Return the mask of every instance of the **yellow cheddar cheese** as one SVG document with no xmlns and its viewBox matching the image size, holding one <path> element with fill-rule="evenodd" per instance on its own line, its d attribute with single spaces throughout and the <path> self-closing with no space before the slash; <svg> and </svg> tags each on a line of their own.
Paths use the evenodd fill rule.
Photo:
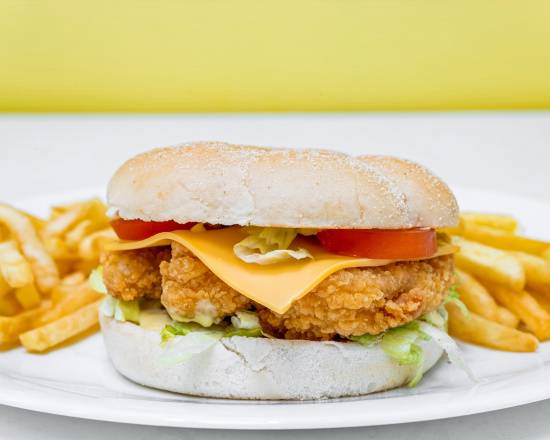
<svg viewBox="0 0 550 440">
<path fill-rule="evenodd" d="M 174 241 L 186 247 L 198 258 L 217 276 L 227 284 L 245 296 L 280 314 L 286 312 L 294 302 L 304 296 L 324 279 L 338 270 L 354 267 L 372 267 L 386 265 L 400 260 L 382 260 L 342 256 L 328 253 L 311 238 L 299 236 L 293 243 L 292 247 L 308 249 L 314 259 L 290 260 L 270 265 L 260 265 L 246 263 L 236 257 L 232 247 L 247 236 L 246 232 L 237 226 L 228 228 L 201 232 L 179 231 L 160 233 L 141 241 L 123 241 L 110 243 L 106 248 L 110 251 L 120 251 L 167 245 Z M 432 258 L 453 253 L 458 249 L 451 244 L 441 243 Z"/>
</svg>

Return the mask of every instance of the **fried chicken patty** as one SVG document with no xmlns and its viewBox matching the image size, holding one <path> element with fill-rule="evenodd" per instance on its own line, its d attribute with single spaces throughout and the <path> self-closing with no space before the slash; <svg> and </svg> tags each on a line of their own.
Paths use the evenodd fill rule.
<svg viewBox="0 0 550 440">
<path fill-rule="evenodd" d="M 162 303 L 174 319 L 193 319 L 197 314 L 208 315 L 214 323 L 239 311 L 256 307 L 263 329 L 274 336 L 289 339 L 329 340 L 337 337 L 346 337 L 368 333 L 376 334 L 411 321 L 439 306 L 453 281 L 453 256 L 444 256 L 421 261 L 401 262 L 379 267 L 343 269 L 329 276 L 304 297 L 295 302 L 287 312 L 281 315 L 251 301 L 227 285 L 215 275 L 197 258 L 183 246 L 173 242 L 170 259 L 168 248 L 146 249 L 109 254 L 103 259 L 105 284 L 112 295 L 124 299 L 133 299 L 143 297 L 160 297 Z M 137 258 L 139 263 L 128 261 Z M 136 273 L 128 274 L 135 267 Z M 124 275 L 115 275 L 121 270 Z"/>
<path fill-rule="evenodd" d="M 200 314 L 203 321 L 209 318 L 214 322 L 218 322 L 226 316 L 233 315 L 236 311 L 249 309 L 251 301 L 227 285 L 212 272 L 197 258 L 183 246 L 174 242 L 172 246 L 172 260 L 161 262 L 160 269 L 162 276 L 162 291 L 161 302 L 173 319 L 183 318 L 190 319 Z"/>
<path fill-rule="evenodd" d="M 142 249 L 119 252 L 113 252 L 102 255 L 101 262 L 103 269 L 103 280 L 109 292 L 113 297 L 128 301 L 144 297 L 154 299 L 160 298 L 162 291 L 162 284 L 161 275 L 159 270 L 160 262 L 171 259 L 171 252 L 169 247 L 155 247 Z"/>
<path fill-rule="evenodd" d="M 428 312 L 436 309 L 441 303 L 453 281 L 453 260 L 450 255 L 427 260 L 396 263 L 381 267 L 344 269 L 333 274 L 321 282 L 316 288 L 294 303 L 286 313 L 279 315 L 264 307 L 260 308 L 258 312 L 262 328 L 275 336 L 291 339 L 331 340 L 336 336 L 346 337 L 363 335 L 367 333 L 375 335 L 389 329 L 409 322 Z"/>
</svg>

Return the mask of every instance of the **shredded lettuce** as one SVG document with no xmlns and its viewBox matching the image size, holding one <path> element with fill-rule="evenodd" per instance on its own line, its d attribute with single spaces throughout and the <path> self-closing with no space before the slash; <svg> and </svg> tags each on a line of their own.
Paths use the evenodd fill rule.
<svg viewBox="0 0 550 440">
<path fill-rule="evenodd" d="M 101 303 L 100 309 L 103 314 L 108 317 L 114 317 L 118 321 L 123 322 L 130 321 L 139 324 L 140 320 L 140 308 L 138 300 L 130 301 L 125 301 L 116 299 L 107 294 L 105 300 Z"/>
<path fill-rule="evenodd" d="M 362 345 L 366 347 L 370 346 L 378 342 L 379 342 L 380 338 L 379 335 L 375 335 L 366 334 L 359 336 L 351 336 L 349 339 Z"/>
<path fill-rule="evenodd" d="M 115 310 L 115 319 L 123 321 L 130 321 L 139 324 L 140 320 L 140 309 L 139 302 L 136 300 L 130 301 L 126 301 L 118 300 L 117 308 Z M 117 319 L 117 310 L 121 315 L 122 319 Z"/>
<path fill-rule="evenodd" d="M 456 342 L 446 333 L 448 315 L 444 307 L 440 307 L 437 311 L 433 311 L 424 315 L 418 319 L 402 326 L 390 329 L 379 335 L 369 335 L 353 336 L 348 339 L 365 346 L 370 346 L 379 342 L 381 347 L 388 356 L 401 365 L 411 365 L 415 366 L 415 373 L 407 386 L 414 387 L 422 379 L 424 360 L 424 354 L 417 342 L 423 340 L 432 340 L 444 350 L 451 362 L 463 370 L 472 381 L 476 381 L 474 376 L 463 360 Z M 460 304 L 464 314 L 469 313 L 466 307 L 460 300 L 457 289 L 451 288 L 444 304 L 451 301 Z"/>
<path fill-rule="evenodd" d="M 236 256 L 247 263 L 252 263 L 264 265 L 276 263 L 290 259 L 296 259 L 313 258 L 311 254 L 305 249 L 301 248 L 294 250 L 288 248 L 298 234 L 298 230 L 293 228 L 263 228 L 251 227 L 246 229 L 250 235 L 238 243 L 234 245 L 233 249 Z"/>
<path fill-rule="evenodd" d="M 165 326 L 161 333 L 161 341 L 163 344 L 172 339 L 176 336 L 185 336 L 193 331 L 197 331 L 201 329 L 192 323 L 174 322 L 171 324 Z"/>
<path fill-rule="evenodd" d="M 259 320 L 256 313 L 248 311 L 237 311 L 235 315 L 231 317 L 231 322 L 233 326 L 237 329 L 252 329 L 259 328 L 260 326 Z"/>
<path fill-rule="evenodd" d="M 116 301 L 118 301 L 109 295 L 108 294 L 102 303 L 101 302 L 100 309 L 101 313 L 105 316 L 109 317 L 113 317 L 115 313 Z"/>
<path fill-rule="evenodd" d="M 164 342 L 164 349 L 160 357 L 159 362 L 167 367 L 185 362 L 194 356 L 206 351 L 215 345 L 224 334 L 222 331 L 207 329 L 196 331 L 190 331 L 183 336 L 175 335 Z"/>
<path fill-rule="evenodd" d="M 444 300 L 443 304 L 451 303 L 451 302 L 457 305 L 464 316 L 469 319 L 470 315 L 470 313 L 466 306 L 460 299 L 460 295 L 456 287 L 457 286 L 452 286 L 449 290 L 449 292 L 447 296 Z"/>
<path fill-rule="evenodd" d="M 90 287 L 95 291 L 99 293 L 106 294 L 108 293 L 105 285 L 103 281 L 103 267 L 100 265 L 90 273 L 89 280 Z"/>
<path fill-rule="evenodd" d="M 224 337 L 231 337 L 235 336 L 250 337 L 259 337 L 263 336 L 262 330 L 259 326 L 255 328 L 246 329 L 244 328 L 231 330 L 227 331 L 224 335 Z"/>
<path fill-rule="evenodd" d="M 165 348 L 161 357 L 161 362 L 166 365 L 174 365 L 178 363 L 183 363 L 195 355 L 201 353 L 209 348 L 222 338 L 227 337 L 239 336 L 246 337 L 262 337 L 262 330 L 255 312 L 238 312 L 232 325 L 224 328 L 224 327 L 217 325 L 207 328 L 194 322 L 179 322 L 175 321 L 170 324 L 164 326 L 160 333 L 161 339 L 161 346 Z"/>
<path fill-rule="evenodd" d="M 442 350 L 444 350 L 447 355 L 450 362 L 454 364 L 463 370 L 473 382 L 477 381 L 473 373 L 467 365 L 461 355 L 460 350 L 455 341 L 443 330 L 425 322 L 420 322 L 420 330 L 430 337 L 435 343 L 439 345 Z"/>
</svg>

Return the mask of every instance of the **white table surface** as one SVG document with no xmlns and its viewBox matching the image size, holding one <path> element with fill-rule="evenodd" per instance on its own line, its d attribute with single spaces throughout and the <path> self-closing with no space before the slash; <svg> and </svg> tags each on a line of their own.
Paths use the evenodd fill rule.
<svg viewBox="0 0 550 440">
<path fill-rule="evenodd" d="M 416 160 L 428 166 L 450 183 L 514 193 L 550 202 L 550 112 L 525 113 L 384 114 L 346 115 L 313 114 L 277 115 L 228 115 L 30 116 L 0 116 L 0 200 L 11 203 L 36 194 L 97 186 L 106 182 L 116 167 L 132 154 L 154 147 L 192 140 L 223 140 L 242 143 L 279 146 L 324 147 L 353 152 L 392 154 Z M 341 439 L 463 439 L 467 438 L 526 439 L 550 438 L 550 401 L 484 414 L 444 420 L 391 426 L 322 431 L 262 432 L 264 438 Z M 0 439 L 70 439 L 115 438 L 122 440 L 186 438 L 190 439 L 257 438 L 259 432 L 212 431 L 146 427 L 73 419 L 0 406 Z"/>
</svg>

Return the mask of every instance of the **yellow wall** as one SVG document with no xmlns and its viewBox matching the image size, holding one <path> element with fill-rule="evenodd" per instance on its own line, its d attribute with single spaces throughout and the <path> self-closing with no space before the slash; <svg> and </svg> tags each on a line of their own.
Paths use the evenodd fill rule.
<svg viewBox="0 0 550 440">
<path fill-rule="evenodd" d="M 0 5 L 0 111 L 201 111 L 418 109 L 507 108 L 550 108 L 550 0 L 537 0 L 133 0 L 1 0 Z"/>
</svg>

